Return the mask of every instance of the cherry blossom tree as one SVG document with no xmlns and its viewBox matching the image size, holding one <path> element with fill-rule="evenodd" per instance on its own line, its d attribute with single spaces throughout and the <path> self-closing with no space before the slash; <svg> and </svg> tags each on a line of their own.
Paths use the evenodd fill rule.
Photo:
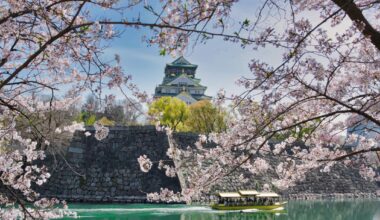
<svg viewBox="0 0 380 220">
<path fill-rule="evenodd" d="M 177 145 L 178 156 L 193 153 L 197 159 L 199 166 L 194 166 L 194 175 L 189 177 L 191 188 L 187 192 L 200 191 L 242 166 L 255 174 L 272 170 L 278 175 L 270 183 L 279 189 L 291 187 L 298 181 L 302 181 L 309 170 L 320 168 L 322 172 L 329 172 L 332 166 L 338 162 L 357 168 L 362 176 L 369 181 L 380 180 L 378 172 L 379 160 L 379 145 L 380 135 L 378 131 L 365 124 L 370 123 L 380 127 L 379 101 L 380 75 L 380 23 L 380 3 L 376 1 L 359 0 L 351 1 L 338 0 L 324 1 L 272 1 L 262 1 L 253 19 L 244 19 L 239 26 L 231 31 L 229 24 L 230 14 L 236 1 L 222 0 L 209 1 L 170 1 L 165 8 L 166 13 L 155 13 L 163 24 L 178 26 L 178 29 L 166 29 L 159 34 L 164 36 L 154 41 L 167 51 L 182 51 L 185 46 L 219 37 L 248 49 L 260 51 L 269 48 L 283 55 L 280 64 L 267 63 L 259 59 L 252 59 L 249 65 L 252 75 L 238 80 L 238 84 L 244 87 L 245 91 L 228 97 L 222 89 L 216 100 L 218 104 L 229 99 L 239 110 L 239 116 L 230 122 L 228 132 L 220 134 L 212 134 L 207 138 L 202 137 L 196 144 L 198 150 L 194 152 L 183 151 Z M 371 130 L 375 133 L 374 137 L 368 138 L 351 135 L 344 137 L 346 129 L 360 126 L 364 130 Z M 203 140 L 215 142 L 217 147 L 209 149 L 202 147 Z M 285 159 L 278 164 L 274 164 L 268 159 L 268 155 Z M 212 166 L 201 166 L 205 158 L 214 158 Z M 164 190 L 161 198 L 159 194 L 149 195 L 150 198 L 165 199 L 168 192 Z M 357 147 L 349 148 L 356 142 Z"/>
<path fill-rule="evenodd" d="M 61 217 L 67 212 L 47 209 L 60 203 L 65 207 L 65 203 L 52 199 L 39 198 L 38 194 L 33 190 L 31 186 L 43 184 L 50 176 L 45 166 L 36 165 L 36 160 L 43 160 L 45 156 L 44 151 L 54 147 L 59 142 L 69 141 L 71 136 L 76 130 L 83 131 L 83 124 L 72 122 L 57 123 L 52 114 L 56 111 L 64 111 L 69 106 L 74 104 L 82 94 L 89 91 L 96 95 L 99 100 L 111 102 L 116 98 L 112 95 L 104 96 L 103 89 L 119 89 L 124 95 L 127 90 L 140 101 L 146 101 L 147 95 L 139 90 L 136 85 L 131 82 L 131 76 L 125 74 L 119 64 L 121 58 L 116 54 L 114 60 L 108 61 L 101 56 L 105 48 L 105 41 L 110 40 L 118 35 L 118 31 L 112 25 L 135 28 L 142 27 L 154 28 L 152 36 L 158 33 L 160 29 L 173 27 L 161 23 L 157 21 L 145 22 L 140 21 L 138 17 L 127 16 L 115 20 L 105 17 L 99 17 L 96 10 L 106 10 L 111 13 L 118 13 L 145 3 L 141 1 L 131 1 L 120 3 L 115 0 L 68 0 L 45 0 L 41 1 L 29 0 L 7 0 L 0 3 L 0 91 L 1 131 L 0 140 L 3 150 L 0 156 L 0 188 L 0 219 L 13 219 L 24 218 L 28 219 Z M 95 138 L 100 140 L 106 137 L 109 129 L 96 122 Z M 38 100 L 35 96 L 49 94 L 49 102 Z M 86 131 L 85 136 L 92 135 Z M 99 103 L 104 106 L 108 103 Z"/>
<path fill-rule="evenodd" d="M 40 198 L 30 187 L 34 184 L 41 185 L 49 176 L 45 166 L 37 166 L 32 162 L 45 158 L 42 150 L 53 146 L 54 138 L 63 132 L 72 133 L 76 130 L 83 130 L 83 124 L 74 123 L 60 124 L 48 123 L 47 129 L 41 129 L 39 122 L 52 122 L 49 112 L 64 109 L 85 92 L 91 91 L 99 100 L 112 102 L 115 98 L 112 94 L 104 97 L 104 88 L 120 90 L 126 96 L 126 89 L 141 102 L 147 101 L 147 95 L 131 82 L 131 76 L 125 74 L 120 66 L 120 57 L 116 54 L 114 60 L 108 61 L 102 57 L 105 47 L 105 42 L 119 36 L 117 26 L 123 28 L 148 28 L 151 34 L 146 37 L 148 44 L 156 44 L 162 49 L 160 53 L 173 55 L 183 52 L 188 46 L 217 37 L 238 44 L 243 47 L 258 50 L 268 47 L 278 48 L 284 59 L 280 65 L 274 66 L 258 60 L 252 60 L 249 65 L 252 71 L 252 78 L 242 78 L 238 83 L 247 89 L 243 94 L 232 96 L 232 102 L 241 109 L 239 117 L 229 123 L 229 128 L 226 133 L 201 136 L 197 146 L 199 172 L 195 172 L 189 179 L 192 187 L 183 188 L 180 196 L 187 201 L 214 182 L 233 171 L 238 167 L 244 167 L 255 173 L 274 168 L 278 176 L 272 183 L 280 188 L 291 186 L 295 181 L 303 178 L 305 172 L 322 164 L 326 172 L 337 160 L 360 168 L 361 173 L 368 179 L 378 178 L 372 167 L 367 162 L 367 154 L 379 151 L 378 136 L 371 140 L 360 138 L 359 148 L 348 152 L 343 149 L 345 143 L 340 142 L 338 135 L 348 127 L 367 121 L 379 124 L 379 23 L 379 2 L 366 0 L 348 1 L 341 0 L 323 1 L 279 1 L 269 0 L 263 2 L 253 20 L 243 20 L 236 29 L 231 31 L 229 21 L 231 11 L 237 0 L 169 0 L 154 4 L 148 1 L 131 0 L 124 4 L 114 0 L 5 0 L 0 3 L 0 92 L 1 129 L 0 142 L 10 150 L 0 155 L 0 175 L 1 182 L 0 205 L 10 204 L 10 208 L 0 208 L 1 218 L 50 218 L 65 214 L 58 210 L 54 212 L 47 208 L 58 204 L 57 200 Z M 274 136 L 300 126 L 312 127 L 313 131 L 301 137 L 307 148 L 294 146 L 296 138 L 290 136 L 272 148 L 268 143 Z M 138 17 L 126 16 L 128 9 L 142 7 L 153 15 L 155 19 L 146 21 Z M 192 153 L 190 149 L 182 151 L 173 142 L 168 151 L 176 164 L 181 156 Z M 265 159 L 264 154 L 272 154 L 289 159 L 274 167 Z M 96 123 L 96 139 L 107 137 L 108 128 Z M 279 26 L 266 24 L 264 15 L 276 16 L 280 19 Z M 43 102 L 35 99 L 32 94 L 50 94 L 50 102 Z M 103 12 L 101 17 L 96 13 L 97 9 L 120 14 L 117 20 Z M 216 159 L 211 167 L 201 167 L 204 158 Z M 317 22 L 309 20 L 305 13 L 319 14 Z M 209 140 L 217 144 L 216 148 L 204 148 L 203 144 Z M 177 195 L 164 189 L 160 191 L 165 198 Z M 150 168 L 149 158 L 142 157 L 139 161 L 147 164 L 144 169 Z M 228 98 L 222 91 L 217 100 L 219 104 Z M 29 123 L 22 131 L 18 124 L 20 119 Z M 24 138 L 29 129 L 34 133 L 33 138 Z M 173 175 L 172 168 L 166 167 L 168 175 Z M 259 100 L 259 108 L 249 105 Z M 343 25 L 343 31 L 333 31 Z M 288 146 L 292 152 L 290 156 L 287 150 Z M 257 122 L 257 115 L 263 115 Z M 156 199 L 158 193 L 150 197 Z M 35 204 L 29 209 L 27 204 Z"/>
</svg>

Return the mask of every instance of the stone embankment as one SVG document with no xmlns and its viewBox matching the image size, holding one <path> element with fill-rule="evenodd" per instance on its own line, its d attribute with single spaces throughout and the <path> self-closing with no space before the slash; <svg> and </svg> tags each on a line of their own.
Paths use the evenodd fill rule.
<svg viewBox="0 0 380 220">
<path fill-rule="evenodd" d="M 146 193 L 160 191 L 160 188 L 168 188 L 176 192 L 181 190 L 180 179 L 167 177 L 163 170 L 157 170 L 157 162 L 163 159 L 172 164 L 166 154 L 169 144 L 166 134 L 162 132 L 157 132 L 153 126 L 131 126 L 129 127 L 115 127 L 110 129 L 109 137 L 101 141 L 97 141 L 93 136 L 87 137 L 81 131 L 75 134 L 64 156 L 51 156 L 46 159 L 52 175 L 48 183 L 37 189 L 42 196 L 51 197 L 77 202 L 125 202 L 129 203 L 146 202 Z M 330 173 L 322 173 L 317 170 L 309 173 L 304 181 L 281 193 L 285 197 L 293 199 L 315 199 L 337 197 L 357 198 L 375 197 L 380 188 L 378 183 L 370 182 L 363 179 L 356 170 L 340 166 L 335 166 Z M 212 193 L 219 191 L 233 191 L 241 189 L 258 189 L 270 180 L 266 176 L 258 177 L 251 176 L 247 183 L 240 183 L 237 178 L 242 172 L 249 176 L 245 171 L 241 170 L 235 174 L 223 179 L 221 183 L 214 187 Z M 175 142 L 182 147 L 193 146 L 198 135 L 189 133 L 174 134 Z M 154 163 L 153 169 L 147 173 L 140 171 L 137 158 L 145 153 Z M 93 133 L 93 128 L 87 129 Z M 185 166 L 182 171 L 187 172 Z"/>
<path fill-rule="evenodd" d="M 129 127 L 117 127 L 111 128 L 108 137 L 101 141 L 96 140 L 93 135 L 87 137 L 81 132 L 76 132 L 64 157 L 57 156 L 48 158 L 49 168 L 52 175 L 48 183 L 38 190 L 43 196 L 52 197 L 78 202 L 124 202 L 133 203 L 146 201 L 146 193 L 159 191 L 161 186 L 176 191 L 180 190 L 178 179 L 167 177 L 164 172 L 156 168 L 152 169 L 150 173 L 145 173 L 140 170 L 137 158 L 141 155 L 145 154 L 154 162 L 154 166 L 157 167 L 157 162 L 161 159 L 170 160 L 166 155 L 168 143 L 166 135 L 161 132 L 157 132 L 153 126 L 133 126 Z M 89 128 L 88 130 L 93 133 L 93 129 Z"/>
</svg>

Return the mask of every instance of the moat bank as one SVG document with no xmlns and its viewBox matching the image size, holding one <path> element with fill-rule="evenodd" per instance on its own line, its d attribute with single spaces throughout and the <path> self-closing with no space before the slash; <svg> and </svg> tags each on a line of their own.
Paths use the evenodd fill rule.
<svg viewBox="0 0 380 220">
<path fill-rule="evenodd" d="M 145 193 L 159 191 L 161 187 L 168 188 L 177 192 L 181 189 L 179 179 L 167 177 L 164 172 L 155 167 L 148 173 L 141 172 L 137 160 L 139 156 L 145 154 L 153 161 L 164 159 L 169 160 L 166 154 L 169 144 L 165 133 L 156 131 L 153 126 L 131 126 L 129 127 L 115 127 L 110 129 L 109 137 L 101 141 L 97 141 L 93 136 L 87 137 L 81 132 L 76 132 L 67 150 L 65 157 L 66 161 L 59 157 L 47 159 L 52 176 L 46 185 L 38 189 L 42 196 L 59 198 L 72 202 L 112 202 L 135 203 L 146 202 Z M 365 181 L 355 169 L 351 169 L 341 166 L 335 166 L 330 173 L 322 173 L 318 171 L 310 172 L 305 180 L 294 187 L 280 193 L 287 197 L 294 199 L 313 199 L 337 197 L 354 198 L 368 198 L 375 197 L 380 188 L 378 183 Z M 240 183 L 236 177 L 240 175 L 241 170 L 234 175 L 224 179 L 220 185 L 214 187 L 214 191 L 235 191 L 239 189 L 254 189 L 269 181 L 268 176 L 254 177 L 247 183 Z M 177 144 L 182 147 L 192 146 L 197 138 L 197 134 L 185 133 L 174 134 Z M 276 163 L 277 158 L 271 158 L 271 162 Z M 90 127 L 89 132 L 95 132 Z M 186 173 L 186 166 L 182 172 Z"/>
</svg>

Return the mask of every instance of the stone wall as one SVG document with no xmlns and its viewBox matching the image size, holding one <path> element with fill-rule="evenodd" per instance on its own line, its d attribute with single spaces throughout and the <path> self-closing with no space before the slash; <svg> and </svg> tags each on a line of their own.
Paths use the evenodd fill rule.
<svg viewBox="0 0 380 220">
<path fill-rule="evenodd" d="M 145 202 L 145 192 L 155 192 L 160 190 L 160 187 L 165 187 L 176 191 L 180 190 L 178 179 L 166 177 L 164 173 L 156 168 L 152 169 L 150 173 L 145 173 L 140 170 L 137 158 L 141 155 L 145 154 L 153 161 L 157 161 L 161 159 L 169 159 L 166 155 L 166 151 L 168 144 L 167 138 L 165 134 L 161 132 L 157 132 L 153 126 L 132 126 L 130 127 L 117 127 L 111 128 L 108 137 L 101 141 L 97 141 L 93 135 L 85 137 L 82 132 L 76 132 L 68 148 L 64 159 L 58 155 L 48 158 L 49 169 L 52 175 L 48 183 L 38 190 L 43 196 L 54 197 L 70 201 L 91 202 Z M 88 130 L 93 134 L 94 130 L 90 128 Z"/>
<path fill-rule="evenodd" d="M 296 186 L 287 189 L 283 191 L 273 188 L 273 191 L 280 193 L 283 197 L 293 199 L 314 199 L 337 198 L 369 198 L 380 197 L 380 182 L 372 182 L 365 180 L 359 173 L 358 168 L 348 167 L 338 163 L 332 167 L 330 172 L 321 172 L 319 168 L 312 170 L 306 174 L 305 180 L 296 184 Z M 262 186 L 265 184 L 270 184 L 272 179 L 277 177 L 273 170 L 266 171 L 265 175 L 254 175 L 245 169 L 237 168 L 236 171 L 218 181 L 211 189 L 208 195 L 205 195 L 205 199 L 221 191 L 237 191 L 241 189 L 251 189 L 262 190 Z M 286 158 L 281 159 L 275 156 L 267 155 L 265 160 L 269 162 L 272 166 L 276 166 L 280 161 Z M 183 176 L 186 176 L 186 163 L 189 167 L 193 162 L 190 157 L 187 161 L 182 161 L 182 166 L 185 168 L 181 169 Z M 174 137 L 177 147 L 185 147 L 181 143 L 185 139 L 182 137 Z M 242 173 L 249 181 L 244 183 L 240 182 L 239 177 Z M 186 140 L 186 143 L 190 143 L 191 147 L 195 148 L 194 143 L 196 139 L 193 136 L 193 140 Z M 211 162 L 205 161 L 205 166 Z M 376 171 L 380 173 L 380 168 Z M 185 181 L 182 181 L 182 186 Z"/>
<path fill-rule="evenodd" d="M 46 159 L 52 175 L 48 183 L 37 189 L 44 197 L 54 197 L 68 201 L 85 202 L 146 202 L 145 193 L 159 191 L 161 187 L 180 192 L 180 183 L 178 179 L 165 176 L 164 171 L 157 169 L 157 162 L 149 173 L 144 173 L 140 171 L 137 159 L 140 155 L 146 154 L 151 160 L 156 162 L 161 159 L 171 160 L 165 155 L 169 144 L 165 133 L 156 131 L 153 126 L 131 126 L 129 127 L 115 127 L 110 129 L 109 137 L 101 141 L 97 141 L 93 136 L 85 137 L 83 132 L 76 132 L 65 155 L 50 156 Z M 331 173 L 321 173 L 317 170 L 309 173 L 305 181 L 286 191 L 280 193 L 291 198 L 308 198 L 321 196 L 328 197 L 337 193 L 355 197 L 359 195 L 374 196 L 380 188 L 378 183 L 371 183 L 362 179 L 357 170 L 338 166 L 333 168 Z M 221 184 L 214 187 L 213 192 L 220 191 L 234 191 L 240 189 L 255 189 L 265 183 L 269 182 L 268 176 L 255 177 L 246 173 L 246 171 L 240 171 L 222 180 Z M 182 147 L 192 146 L 197 138 L 197 134 L 186 133 L 174 134 L 175 142 Z M 250 177 L 250 181 L 246 183 L 239 183 L 236 178 L 243 172 Z M 94 133 L 94 129 L 88 128 L 90 132 Z M 276 162 L 274 157 L 272 162 Z"/>
<path fill-rule="evenodd" d="M 380 197 L 380 182 L 371 182 L 364 179 L 359 173 L 359 169 L 345 167 L 341 164 L 335 164 L 329 173 L 321 172 L 317 169 L 312 172 L 307 173 L 305 181 L 299 183 L 295 186 L 282 193 L 290 198 L 297 199 L 341 198 L 367 198 Z"/>
</svg>

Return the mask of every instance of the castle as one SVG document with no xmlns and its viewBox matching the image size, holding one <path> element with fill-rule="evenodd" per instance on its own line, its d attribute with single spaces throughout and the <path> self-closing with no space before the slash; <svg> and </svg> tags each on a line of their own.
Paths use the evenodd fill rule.
<svg viewBox="0 0 380 220">
<path fill-rule="evenodd" d="M 200 79 L 194 77 L 198 66 L 189 62 L 182 56 L 171 63 L 166 64 L 165 71 L 165 76 L 162 83 L 156 87 L 155 91 L 154 98 L 159 98 L 165 96 L 176 97 L 180 99 L 189 105 L 200 100 L 211 99 L 211 97 L 204 94 L 207 87 L 200 84 Z"/>
</svg>

